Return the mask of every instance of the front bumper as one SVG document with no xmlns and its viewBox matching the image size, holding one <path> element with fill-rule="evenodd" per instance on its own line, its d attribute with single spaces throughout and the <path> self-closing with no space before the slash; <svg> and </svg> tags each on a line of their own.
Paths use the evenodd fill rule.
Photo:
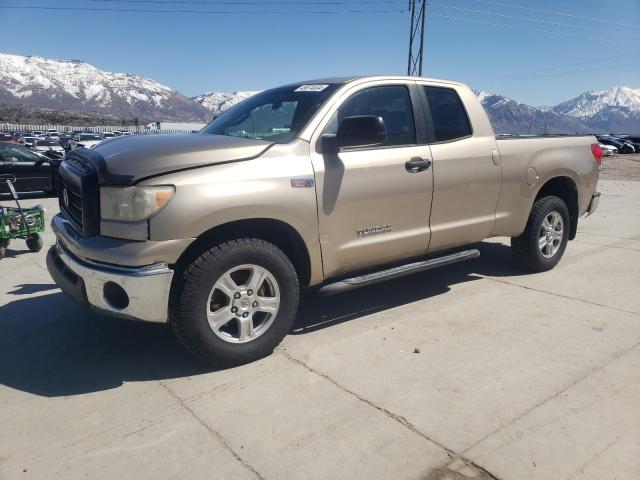
<svg viewBox="0 0 640 480">
<path fill-rule="evenodd" d="M 51 276 L 62 291 L 72 297 L 78 303 L 100 314 L 146 321 L 166 323 L 168 319 L 168 302 L 173 272 L 166 264 L 159 263 L 142 267 L 126 267 L 102 264 L 76 257 L 59 242 L 49 250 L 46 263 Z"/>
</svg>

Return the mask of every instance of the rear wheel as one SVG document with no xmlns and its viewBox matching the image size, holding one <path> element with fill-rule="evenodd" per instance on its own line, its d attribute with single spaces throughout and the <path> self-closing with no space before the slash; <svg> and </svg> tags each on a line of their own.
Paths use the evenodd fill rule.
<svg viewBox="0 0 640 480">
<path fill-rule="evenodd" d="M 26 239 L 26 244 L 30 251 L 35 252 L 39 252 L 43 247 L 43 242 L 42 238 L 39 234 L 35 233 Z"/>
<path fill-rule="evenodd" d="M 299 298 L 299 286 L 295 269 L 287 256 L 274 245 L 262 240 L 245 238 L 225 242 L 205 252 L 186 268 L 181 277 L 177 279 L 172 298 L 170 322 L 177 336 L 190 351 L 207 363 L 216 364 L 240 364 L 249 362 L 269 355 L 289 331 L 297 313 Z"/>
<path fill-rule="evenodd" d="M 564 201 L 556 196 L 548 196 L 536 200 L 531 211 L 525 230 L 520 236 L 511 239 L 512 253 L 514 260 L 523 268 L 538 272 L 550 270 L 559 262 L 566 248 L 570 227 L 570 219 L 568 209 Z"/>
</svg>

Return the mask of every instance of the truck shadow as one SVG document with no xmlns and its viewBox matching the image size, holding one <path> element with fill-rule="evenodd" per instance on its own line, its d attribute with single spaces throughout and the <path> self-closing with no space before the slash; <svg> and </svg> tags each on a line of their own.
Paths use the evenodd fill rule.
<svg viewBox="0 0 640 480">
<path fill-rule="evenodd" d="M 304 297 L 298 318 L 290 334 L 298 335 L 308 333 L 342 323 L 356 318 L 447 293 L 452 285 L 475 281 L 485 276 L 496 277 L 515 276 L 527 273 L 515 266 L 511 259 L 510 247 L 499 243 L 481 242 L 470 247 L 479 249 L 482 255 L 477 259 L 392 280 L 328 297 L 308 294 Z"/>
<path fill-rule="evenodd" d="M 168 326 L 91 316 L 58 291 L 49 294 L 55 285 L 40 284 L 32 288 L 19 284 L 7 293 L 17 299 L 0 307 L 0 385 L 46 397 L 78 395 L 116 388 L 127 382 L 162 380 L 199 375 L 223 369 L 207 367 L 190 355 L 178 342 Z M 300 335 L 326 328 L 379 311 L 446 293 L 452 285 L 478 280 L 483 276 L 511 276 L 521 274 L 511 263 L 509 248 L 499 244 L 483 243 L 477 246 L 483 255 L 476 260 L 395 280 L 330 297 L 319 297 L 309 294 L 305 295 L 298 319 L 292 331 L 292 335 Z M 34 293 L 32 297 L 24 298 L 24 293 Z"/>
</svg>

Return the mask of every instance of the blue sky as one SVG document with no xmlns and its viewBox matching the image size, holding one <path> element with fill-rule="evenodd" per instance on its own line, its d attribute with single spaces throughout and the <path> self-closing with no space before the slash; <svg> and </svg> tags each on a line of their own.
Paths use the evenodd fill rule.
<svg viewBox="0 0 640 480">
<path fill-rule="evenodd" d="M 0 0 L 0 52 L 50 57 L 83 59 L 101 69 L 145 75 L 191 96 L 207 91 L 226 91 L 262 89 L 297 80 L 336 75 L 367 74 L 404 74 L 406 70 L 409 16 L 406 10 L 407 0 L 335 0 L 341 5 L 317 5 L 332 0 L 263 0 L 250 5 L 230 4 L 228 0 L 19 0 Z M 424 59 L 424 75 L 462 81 L 477 89 L 493 91 L 533 105 L 552 105 L 588 90 L 605 89 L 619 84 L 640 89 L 640 0 L 433 0 L 428 7 Z M 245 12 L 241 14 L 150 13 L 154 10 L 207 10 Z M 145 13 L 92 11 L 87 8 L 142 9 Z M 67 10 L 15 9 L 10 7 L 38 6 L 71 8 Z M 349 13 L 345 10 L 392 10 L 388 13 Z M 314 14 L 307 11 L 331 10 L 344 12 L 339 14 Z M 554 11 L 546 14 L 532 9 Z"/>
</svg>

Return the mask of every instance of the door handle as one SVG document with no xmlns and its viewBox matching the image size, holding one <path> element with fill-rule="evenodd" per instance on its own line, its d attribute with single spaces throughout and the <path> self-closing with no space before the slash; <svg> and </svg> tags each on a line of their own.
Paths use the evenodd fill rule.
<svg viewBox="0 0 640 480">
<path fill-rule="evenodd" d="M 431 165 L 432 161 L 428 159 L 424 159 L 420 157 L 415 157 L 405 163 L 406 170 L 410 173 L 418 173 L 428 169 Z"/>
</svg>

